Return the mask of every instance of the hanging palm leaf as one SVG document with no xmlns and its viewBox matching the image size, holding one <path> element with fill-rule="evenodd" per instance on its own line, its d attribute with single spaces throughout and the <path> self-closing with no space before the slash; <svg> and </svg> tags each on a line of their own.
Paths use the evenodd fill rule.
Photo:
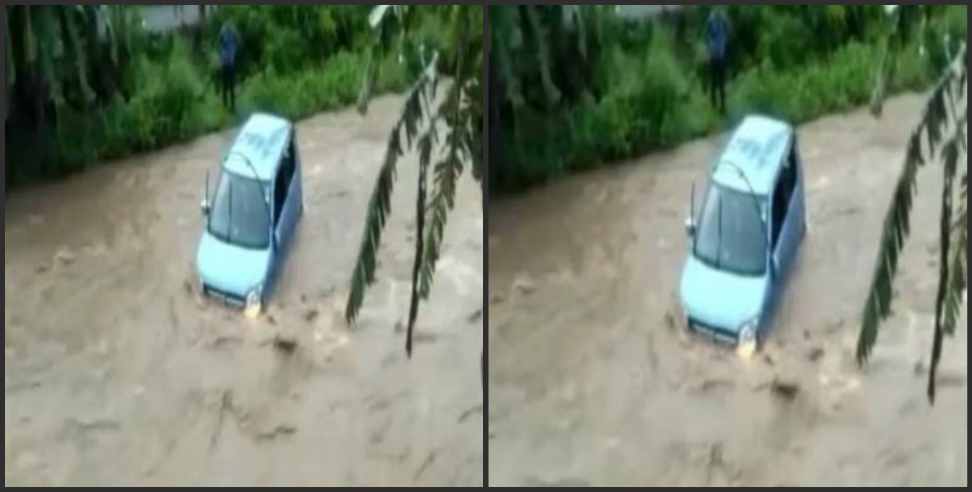
<svg viewBox="0 0 972 492">
<path fill-rule="evenodd" d="M 477 179 L 482 175 L 481 143 L 482 109 L 481 77 L 482 55 L 482 20 L 475 15 L 477 7 L 455 5 L 437 8 L 436 13 L 451 27 L 448 31 L 452 45 L 449 51 L 454 58 L 448 62 L 450 86 L 442 101 L 437 101 L 439 55 L 434 53 L 406 99 L 401 118 L 392 130 L 384 163 L 369 205 L 363 241 L 351 280 L 351 289 L 345 314 L 348 323 L 355 320 L 363 302 L 365 290 L 375 279 L 376 259 L 381 233 L 391 208 L 390 199 L 397 159 L 406 152 L 417 150 L 419 165 L 416 207 L 416 245 L 412 273 L 412 289 L 406 338 L 406 352 L 411 355 L 413 334 L 420 301 L 429 297 L 449 211 L 453 208 L 457 184 L 466 162 L 471 162 Z M 412 13 L 408 6 L 379 6 L 372 10 L 370 20 L 377 33 L 364 79 L 359 106 L 359 111 L 366 111 L 374 78 L 376 61 L 389 47 L 394 34 L 403 35 L 411 25 Z M 433 165 L 432 160 L 442 145 L 444 156 Z M 443 125 L 444 137 L 440 142 L 439 125 Z"/>
<path fill-rule="evenodd" d="M 369 203 L 363 237 L 351 282 L 351 289 L 346 310 L 346 320 L 352 323 L 356 318 L 364 298 L 365 289 L 375 281 L 376 258 L 384 226 L 391 211 L 391 196 L 396 176 L 397 161 L 410 147 L 425 113 L 422 102 L 426 97 L 426 91 L 430 91 L 434 87 L 437 76 L 433 63 L 427 69 L 414 84 L 408 96 L 401 116 L 392 129 L 387 146 L 384 160 Z M 404 146 L 401 139 L 403 133 L 406 141 Z"/>
<path fill-rule="evenodd" d="M 524 6 L 526 16 L 533 33 L 532 38 L 536 47 L 535 55 L 541 80 L 548 106 L 552 107 L 557 105 L 561 98 L 561 92 L 553 80 L 551 73 L 551 50 L 548 44 L 548 30 L 544 28 L 540 21 L 540 17 L 537 9 L 543 7 L 536 7 Z"/>
<path fill-rule="evenodd" d="M 861 330 L 857 347 L 857 357 L 860 364 L 866 361 L 876 341 L 880 323 L 891 315 L 893 282 L 901 252 L 910 230 L 910 216 L 916 191 L 916 178 L 918 170 L 925 162 L 935 160 L 937 154 L 943 161 L 944 185 L 941 205 L 940 244 L 941 249 L 939 283 L 936 301 L 934 336 L 928 387 L 929 400 L 934 401 L 936 372 L 941 353 L 941 346 L 944 335 L 953 333 L 966 284 L 965 252 L 967 233 L 959 232 L 953 239 L 952 230 L 956 226 L 951 219 L 953 212 L 954 181 L 960 156 L 966 152 L 966 103 L 965 99 L 967 62 L 964 45 L 930 95 L 921 119 L 909 139 L 902 171 L 885 219 L 874 273 L 863 313 Z M 963 198 L 956 215 L 965 217 L 966 169 L 963 174 L 960 193 Z M 953 130 L 946 139 L 945 132 L 949 126 Z M 948 255 L 953 247 L 956 251 L 953 258 Z M 923 138 L 927 145 L 922 153 Z"/>
<path fill-rule="evenodd" d="M 85 22 L 88 14 L 83 6 L 76 6 L 75 9 L 60 8 L 57 13 L 60 22 L 61 36 L 64 46 L 65 60 L 72 60 L 76 79 L 76 88 L 81 98 L 80 104 L 84 107 L 89 107 L 94 101 L 95 97 L 88 81 L 87 75 L 89 68 L 87 56 L 91 49 L 90 43 L 87 50 L 78 32 L 78 21 Z"/>
</svg>

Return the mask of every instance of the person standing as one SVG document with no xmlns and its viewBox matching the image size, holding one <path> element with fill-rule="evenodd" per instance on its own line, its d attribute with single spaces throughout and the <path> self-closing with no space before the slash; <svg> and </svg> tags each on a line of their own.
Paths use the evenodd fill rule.
<svg viewBox="0 0 972 492">
<path fill-rule="evenodd" d="M 239 46 L 239 37 L 237 31 L 230 21 L 226 21 L 222 26 L 219 33 L 219 42 L 222 88 L 222 100 L 225 106 L 231 110 L 235 110 L 235 92 L 236 62 Z"/>
<path fill-rule="evenodd" d="M 710 84 L 711 97 L 713 106 L 722 112 L 726 112 L 725 97 L 725 89 L 727 65 L 727 55 L 729 32 L 729 25 L 727 17 L 720 7 L 715 7 L 711 12 L 706 23 L 705 35 L 709 58 Z"/>
</svg>

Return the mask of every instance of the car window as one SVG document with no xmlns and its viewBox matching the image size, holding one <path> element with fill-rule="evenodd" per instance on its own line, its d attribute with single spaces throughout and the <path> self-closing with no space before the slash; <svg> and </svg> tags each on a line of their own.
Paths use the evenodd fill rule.
<svg viewBox="0 0 972 492">
<path fill-rule="evenodd" d="M 244 247 L 262 249 L 268 246 L 270 221 L 265 184 L 257 180 L 240 176 L 233 173 L 224 171 L 220 177 L 209 220 L 209 232 L 224 241 Z"/>
<path fill-rule="evenodd" d="M 755 196 L 713 183 L 709 188 L 701 211 L 694 248 L 694 253 L 697 258 L 717 268 L 745 275 L 761 275 L 766 269 L 766 235 L 761 216 L 764 214 L 764 198 Z"/>
</svg>

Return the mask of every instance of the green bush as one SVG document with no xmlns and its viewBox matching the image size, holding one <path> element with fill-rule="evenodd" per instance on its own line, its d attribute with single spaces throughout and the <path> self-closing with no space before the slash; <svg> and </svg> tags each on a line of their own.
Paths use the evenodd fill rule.
<svg viewBox="0 0 972 492">
<path fill-rule="evenodd" d="M 773 68 L 782 69 L 801 64 L 812 54 L 811 48 L 814 34 L 804 22 L 794 16 L 786 15 L 776 15 L 771 22 L 765 23 L 760 31 L 760 40 L 757 55 L 759 60 L 769 60 Z"/>
<path fill-rule="evenodd" d="M 225 21 L 231 21 L 241 36 L 240 63 L 241 74 L 248 75 L 262 71 L 271 66 L 280 74 L 295 72 L 322 62 L 329 55 L 342 50 L 359 51 L 371 32 L 366 21 L 370 6 L 268 5 L 227 5 L 219 8 L 211 18 L 207 31 L 207 38 L 213 40 L 214 50 L 219 31 Z"/>
<path fill-rule="evenodd" d="M 239 104 L 244 114 L 259 111 L 276 113 L 292 119 L 299 119 L 320 111 L 333 109 L 354 103 L 358 95 L 365 62 L 364 56 L 346 52 L 340 52 L 332 57 L 321 67 L 283 76 L 271 70 L 255 75 L 248 80 L 239 96 Z M 376 85 L 378 92 L 403 90 L 408 83 L 403 68 L 395 61 L 385 61 L 382 65 L 381 77 Z"/>
<path fill-rule="evenodd" d="M 500 192 L 517 190 L 558 176 L 665 147 L 726 128 L 746 114 L 759 113 L 775 116 L 798 124 L 832 112 L 845 111 L 869 102 L 889 23 L 880 6 L 829 6 L 823 9 L 800 6 L 732 6 L 728 8 L 733 35 L 730 47 L 730 78 L 727 85 L 727 118 L 714 112 L 707 93 L 703 29 L 709 6 L 685 11 L 689 32 L 699 36 L 696 42 L 684 40 L 679 48 L 667 23 L 607 22 L 611 31 L 602 38 L 606 41 L 593 69 L 594 86 L 604 89 L 591 98 L 551 110 L 536 106 L 516 113 L 515 127 L 503 121 L 504 161 L 492 171 L 491 187 Z M 891 93 L 925 89 L 939 73 L 944 55 L 937 61 L 928 49 L 922 56 L 915 36 L 895 56 L 895 69 L 888 88 Z M 965 39 L 965 6 L 954 6 L 934 11 L 926 35 L 941 40 L 946 32 L 954 39 Z"/>
<path fill-rule="evenodd" d="M 829 58 L 798 69 L 778 71 L 763 67 L 744 73 L 734 81 L 730 95 L 731 119 L 737 120 L 747 113 L 758 112 L 782 118 L 795 123 L 801 123 L 831 112 L 844 111 L 868 102 L 873 86 L 877 67 L 875 61 L 882 55 L 879 47 L 852 42 L 838 50 Z M 892 91 L 915 90 L 928 86 L 933 74 L 914 46 L 909 46 L 897 56 L 897 69 L 889 87 Z"/>
<path fill-rule="evenodd" d="M 193 51 L 181 34 L 141 35 L 127 70 L 122 75 L 125 86 L 133 89 L 127 101 L 120 95 L 93 111 L 79 112 L 64 104 L 57 107 L 57 125 L 39 137 L 7 124 L 8 160 L 19 163 L 7 167 L 7 177 L 12 186 L 77 171 L 94 162 L 151 150 L 238 123 L 240 118 L 255 111 L 273 112 L 293 119 L 355 103 L 365 65 L 364 45 L 374 35 L 367 23 L 368 6 L 222 6 L 211 19 L 204 36 L 212 43 L 201 52 Z M 237 114 L 231 114 L 223 107 L 218 94 L 218 52 L 214 46 L 219 27 L 224 19 L 232 19 L 243 38 L 242 61 L 251 65 L 238 73 Z M 377 93 L 404 90 L 414 79 L 418 68 L 399 64 L 396 51 L 380 61 L 380 72 L 374 88 Z M 420 39 L 435 47 L 445 46 L 441 23 L 428 22 L 420 25 Z M 45 149 L 40 154 L 28 147 Z"/>
</svg>

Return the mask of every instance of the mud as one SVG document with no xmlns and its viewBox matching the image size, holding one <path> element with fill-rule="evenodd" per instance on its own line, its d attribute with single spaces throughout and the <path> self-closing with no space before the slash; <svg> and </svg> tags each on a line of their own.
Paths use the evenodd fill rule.
<svg viewBox="0 0 972 492">
<path fill-rule="evenodd" d="M 924 98 L 909 94 L 889 101 L 882 119 L 874 121 L 865 110 L 823 118 L 797 129 L 806 167 L 810 230 L 765 348 L 750 360 L 685 333 L 675 293 L 688 244 L 683 229 L 693 178 L 699 181 L 727 135 L 697 141 L 613 167 L 576 176 L 519 196 L 493 201 L 490 206 L 489 468 L 490 485 L 856 485 L 967 485 L 967 332 L 962 328 L 944 345 L 937 402 L 930 407 L 925 395 L 937 277 L 937 247 L 941 176 L 940 163 L 922 170 L 912 230 L 896 284 L 895 315 L 885 324 L 868 366 L 859 369 L 854 357 L 860 317 L 877 250 L 883 218 L 901 166 L 906 138 L 919 117 Z"/>
<path fill-rule="evenodd" d="M 480 369 L 483 320 L 470 315 L 482 309 L 482 202 L 478 185 L 468 175 L 460 185 L 431 299 L 420 312 L 416 330 L 426 341 L 417 345 L 411 361 L 405 357 L 403 334 L 394 328 L 406 318 L 414 239 L 415 159 L 401 161 L 392 215 L 382 247 L 378 277 L 355 326 L 347 327 L 342 315 L 368 200 L 402 97 L 377 98 L 365 118 L 350 110 L 319 115 L 298 124 L 298 144 L 302 155 L 306 211 L 276 292 L 260 320 L 201 299 L 192 263 L 202 226 L 199 206 L 206 169 L 214 169 L 233 132 L 227 131 L 158 152 L 102 166 L 65 181 L 13 193 L 7 200 L 5 238 L 5 483 L 9 485 L 185 485 L 379 485 L 383 484 L 482 485 L 482 412 L 469 412 L 482 404 Z"/>
</svg>

